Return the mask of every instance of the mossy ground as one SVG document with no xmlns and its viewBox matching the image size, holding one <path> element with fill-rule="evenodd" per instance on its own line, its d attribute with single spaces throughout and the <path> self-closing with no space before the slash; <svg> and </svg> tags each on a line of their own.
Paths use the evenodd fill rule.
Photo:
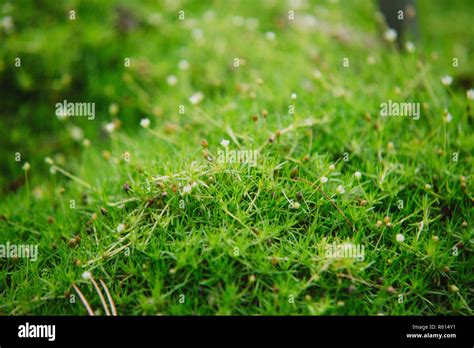
<svg viewBox="0 0 474 348">
<path fill-rule="evenodd" d="M 98 314 L 104 311 L 90 281 L 80 277 L 86 271 L 106 283 L 121 315 L 235 314 L 240 315 L 378 315 L 472 314 L 472 205 L 473 101 L 466 97 L 465 77 L 473 73 L 472 2 L 419 2 L 421 39 L 410 54 L 383 40 L 373 2 L 322 1 L 293 8 L 285 2 L 176 2 L 159 5 L 146 1 L 116 10 L 114 1 L 86 2 L 69 1 L 65 4 L 47 3 L 48 12 L 31 4 L 9 10 L 16 26 L 13 34 L 3 34 L 1 56 L 2 106 L 12 117 L 2 120 L 4 187 L 19 178 L 17 190 L 4 192 L 0 205 L 0 242 L 39 245 L 38 260 L 0 258 L 0 314 L 87 314 L 71 284 L 77 284 Z M 54 115 L 54 104 L 64 99 L 96 103 L 96 119 L 76 118 L 59 121 Z M 389 100 L 421 103 L 420 120 L 404 117 L 379 117 L 380 104 Z M 256 165 L 216 162 L 222 139 L 230 140 L 229 150 L 259 150 Z M 334 242 L 364 246 L 364 260 L 326 258 L 325 246 Z M 91 144 L 70 138 L 78 126 Z M 120 21 L 122 11 L 134 13 L 129 27 Z M 188 98 L 199 91 L 205 98 L 195 106 Z M 453 75 L 454 81 L 449 87 L 440 83 L 443 75 Z M 110 135 L 102 128 L 111 121 L 117 128 Z M 16 57 L 22 57 L 22 68 L 9 67 Z M 150 129 L 139 128 L 143 117 L 151 120 Z M 31 166 L 25 181 L 22 166 L 26 160 Z M 71 8 L 78 12 L 75 21 L 67 18 Z M 167 76 L 176 75 L 176 85 L 167 84 Z M 287 19 L 290 9 L 295 10 L 295 21 Z M 54 160 L 52 167 L 44 162 L 46 155 Z M 16 151 L 22 154 L 21 162 L 15 162 Z M 403 243 L 395 240 L 398 233 L 404 236 Z M 177 17 L 183 8 L 186 19 Z M 448 123 L 445 109 L 453 118 Z M 123 64 L 130 57 L 130 68 Z"/>
</svg>

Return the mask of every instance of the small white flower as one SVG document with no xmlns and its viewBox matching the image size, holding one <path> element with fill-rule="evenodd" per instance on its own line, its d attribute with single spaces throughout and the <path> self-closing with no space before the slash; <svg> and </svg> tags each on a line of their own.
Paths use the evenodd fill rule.
<svg viewBox="0 0 474 348">
<path fill-rule="evenodd" d="M 299 209 L 301 205 L 300 204 L 299 202 L 290 202 L 290 208 L 293 209 Z"/>
<path fill-rule="evenodd" d="M 30 164 L 27 162 L 26 161 L 22 167 L 22 169 L 26 172 L 30 170 Z"/>
<path fill-rule="evenodd" d="M 265 33 L 265 37 L 266 39 L 271 41 L 275 40 L 276 36 L 276 34 L 274 32 L 270 31 L 269 31 Z"/>
<path fill-rule="evenodd" d="M 54 163 L 53 159 L 49 157 L 45 157 L 45 163 L 50 164 L 48 165 L 53 165 Z"/>
<path fill-rule="evenodd" d="M 178 64 L 179 69 L 182 70 L 188 70 L 189 66 L 189 62 L 186 60 L 180 60 Z"/>
<path fill-rule="evenodd" d="M 431 190 L 432 186 L 429 184 L 425 184 L 425 189 L 427 190 Z"/>
<path fill-rule="evenodd" d="M 83 146 L 87 148 L 88 147 L 90 147 L 91 143 L 92 142 L 88 139 L 86 137 L 83 141 Z"/>
<path fill-rule="evenodd" d="M 112 122 L 109 123 L 104 126 L 106 127 L 104 127 L 107 132 L 110 133 L 114 132 L 115 128 L 115 124 Z"/>
<path fill-rule="evenodd" d="M 403 243 L 405 239 L 405 236 L 404 238 L 403 234 L 400 233 L 396 235 L 396 241 L 400 243 Z"/>
<path fill-rule="evenodd" d="M 467 98 L 470 100 L 474 100 L 474 89 L 470 89 L 466 91 Z"/>
<path fill-rule="evenodd" d="M 14 25 L 12 18 L 9 16 L 5 16 L 0 22 L 0 24 L 6 32 L 10 32 L 13 29 Z"/>
<path fill-rule="evenodd" d="M 445 109 L 444 120 L 446 123 L 450 123 L 451 122 L 453 118 L 451 114 L 446 110 Z"/>
<path fill-rule="evenodd" d="M 354 176 L 357 177 L 355 178 L 359 180 L 361 177 L 361 172 L 357 171 L 354 173 Z"/>
<path fill-rule="evenodd" d="M 70 135 L 72 139 L 76 141 L 80 141 L 83 139 L 84 135 L 84 133 L 82 129 L 76 126 L 72 126 L 69 130 Z"/>
<path fill-rule="evenodd" d="M 166 80 L 168 85 L 173 86 L 177 84 L 177 80 L 178 81 L 176 76 L 174 75 L 169 75 L 168 77 L 167 75 L 167 80 Z"/>
<path fill-rule="evenodd" d="M 198 28 L 194 28 L 193 30 L 192 28 L 192 35 L 195 40 L 195 41 L 202 42 L 204 39 L 204 34 L 202 30 L 203 29 Z"/>
<path fill-rule="evenodd" d="M 85 271 L 84 273 L 83 271 L 82 278 L 86 280 L 93 278 L 92 277 L 92 276 L 91 272 L 87 271 Z"/>
<path fill-rule="evenodd" d="M 344 194 L 345 192 L 345 190 L 343 186 L 341 185 L 339 185 L 336 190 L 336 192 L 340 194 Z"/>
<path fill-rule="evenodd" d="M 388 42 L 392 42 L 396 40 L 397 36 L 397 31 L 391 28 L 387 29 L 384 34 L 384 39 L 388 41 Z"/>
<path fill-rule="evenodd" d="M 453 78 L 451 77 L 452 76 L 446 75 L 441 78 L 441 81 L 444 86 L 448 86 L 452 84 Z"/>
<path fill-rule="evenodd" d="M 219 143 L 225 148 L 227 148 L 229 146 L 230 142 L 229 140 L 224 139 Z"/>
<path fill-rule="evenodd" d="M 297 98 L 297 94 L 296 93 L 292 93 L 291 95 L 291 99 L 294 100 L 298 99 Z"/>
<path fill-rule="evenodd" d="M 329 170 L 332 171 L 336 170 L 335 169 L 335 165 L 333 164 L 332 164 L 329 166 Z"/>
<path fill-rule="evenodd" d="M 314 78 L 319 80 L 320 78 L 321 80 L 322 75 L 321 71 L 316 69 L 317 70 L 314 70 L 312 75 L 313 77 Z"/>
<path fill-rule="evenodd" d="M 204 97 L 203 93 L 199 92 L 195 92 L 189 99 L 189 101 L 194 105 L 196 105 L 200 103 L 204 98 Z"/>
<path fill-rule="evenodd" d="M 183 187 L 183 195 L 186 194 L 187 194 L 191 193 L 192 189 L 192 186 L 191 185 L 187 185 Z"/>
<path fill-rule="evenodd" d="M 57 114 L 58 119 L 61 121 L 65 121 L 69 115 L 68 111 L 66 110 L 60 110 Z"/>
<path fill-rule="evenodd" d="M 320 181 L 323 185 L 324 184 L 328 182 L 328 178 L 326 176 L 322 176 L 320 179 Z"/>
<path fill-rule="evenodd" d="M 405 47 L 408 53 L 413 53 L 415 50 L 415 46 L 412 41 L 407 41 L 405 45 Z"/>
<path fill-rule="evenodd" d="M 119 233 L 125 230 L 125 225 L 122 223 L 121 223 L 117 226 L 116 231 Z"/>
<path fill-rule="evenodd" d="M 142 120 L 141 118 L 140 125 L 141 127 L 145 128 L 149 128 L 150 124 L 150 120 L 147 118 L 143 118 Z"/>
</svg>

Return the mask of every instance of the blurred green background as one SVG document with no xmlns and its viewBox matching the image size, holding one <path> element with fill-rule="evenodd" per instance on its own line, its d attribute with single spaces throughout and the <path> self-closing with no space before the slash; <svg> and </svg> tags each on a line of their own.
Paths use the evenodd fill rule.
<svg viewBox="0 0 474 348">
<path fill-rule="evenodd" d="M 126 131 L 133 134 L 138 128 L 139 120 L 144 117 L 166 117 L 166 113 L 176 112 L 174 103 L 159 96 L 167 89 L 166 76 L 178 73 L 177 62 L 184 57 L 192 57 L 201 61 L 213 56 L 220 28 L 212 34 L 211 43 L 196 50 L 188 44 L 200 33 L 190 30 L 179 30 L 178 16 L 181 8 L 186 8 L 186 14 L 192 24 L 192 17 L 213 16 L 223 13 L 256 17 L 259 21 L 258 34 L 272 29 L 280 38 L 288 28 L 280 21 L 289 5 L 284 1 L 140 1 L 134 2 L 106 0 L 94 1 L 19 0 L 0 2 L 0 151 L 1 179 L 0 184 L 2 195 L 14 192 L 22 185 L 23 175 L 20 164 L 26 160 L 47 172 L 42 159 L 52 153 L 74 157 L 80 151 L 81 143 L 70 136 L 77 125 L 98 150 L 108 147 L 102 129 L 103 125 L 114 118 L 112 103 L 119 107 L 118 117 Z M 442 1 L 417 1 L 421 35 L 419 44 L 426 52 L 432 50 L 438 54 L 450 52 L 464 62 L 472 62 L 474 49 L 472 18 L 474 2 L 470 0 Z M 370 11 L 377 3 L 368 1 L 342 2 L 336 5 L 346 8 L 335 21 L 353 23 L 371 33 L 381 33 Z M 54 104 L 65 99 L 74 102 L 95 102 L 96 118 L 93 122 L 80 118 L 61 122 L 56 118 Z M 221 94 L 234 86 L 214 78 L 216 67 L 204 68 L 192 72 L 189 83 L 209 95 Z M 456 80 L 465 89 L 472 85 L 473 66 L 463 63 Z M 317 15 L 318 4 L 327 2 L 307 1 L 305 6 L 314 8 Z M 124 69 L 124 60 L 127 56 L 135 62 L 130 69 Z M 15 58 L 21 58 L 21 67 L 15 67 Z M 15 162 L 15 153 L 21 153 L 21 162 Z M 69 19 L 71 10 L 75 11 L 76 20 Z M 243 47 L 247 38 L 243 33 L 241 39 Z M 197 76 L 207 76 L 204 82 Z"/>
</svg>

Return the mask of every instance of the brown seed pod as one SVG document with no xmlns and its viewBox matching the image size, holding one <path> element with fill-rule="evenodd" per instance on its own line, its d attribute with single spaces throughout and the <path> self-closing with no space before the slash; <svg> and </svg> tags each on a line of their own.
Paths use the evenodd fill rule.
<svg viewBox="0 0 474 348">
<path fill-rule="evenodd" d="M 297 177 L 299 172 L 299 170 L 296 166 L 295 169 L 294 167 L 290 173 L 290 177 L 293 179 Z"/>
<path fill-rule="evenodd" d="M 367 112 L 365 115 L 365 119 L 369 124 L 372 120 L 370 113 Z"/>
<path fill-rule="evenodd" d="M 201 146 L 204 148 L 208 148 L 208 144 L 209 145 L 207 141 L 208 140 L 203 139 L 201 142 Z"/>
<path fill-rule="evenodd" d="M 152 199 L 149 199 L 147 203 L 147 207 L 149 207 L 153 205 L 156 201 L 156 199 L 154 198 L 150 198 Z"/>
<path fill-rule="evenodd" d="M 130 184 L 127 182 L 125 182 L 123 186 L 123 189 L 127 194 L 130 190 Z"/>
</svg>

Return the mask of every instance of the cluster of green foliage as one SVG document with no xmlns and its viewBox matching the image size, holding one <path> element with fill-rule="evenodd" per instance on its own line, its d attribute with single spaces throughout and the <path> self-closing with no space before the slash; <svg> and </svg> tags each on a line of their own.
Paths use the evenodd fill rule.
<svg viewBox="0 0 474 348">
<path fill-rule="evenodd" d="M 14 28 L 0 28 L 0 89 L 2 196 L 0 204 L 0 243 L 39 245 L 39 260 L 0 258 L 0 314 L 87 314 L 72 285 L 77 285 L 97 313 L 104 313 L 90 280 L 80 276 L 87 271 L 108 286 L 120 314 L 317 315 L 385 315 L 472 314 L 472 216 L 473 103 L 465 93 L 471 87 L 474 41 L 470 41 L 473 7 L 472 1 L 419 1 L 421 38 L 413 52 L 399 51 L 393 43 L 384 41 L 375 3 L 331 1 L 312 2 L 256 1 L 146 1 L 134 3 L 110 1 L 24 1 L 0 5 L 0 19 L 10 16 Z M 55 104 L 64 100 L 95 103 L 96 118 L 71 117 L 61 122 L 55 115 Z M 387 100 L 421 103 L 421 118 L 379 117 L 379 105 Z M 225 139 L 232 150 L 259 150 L 256 166 L 215 161 Z M 332 242 L 364 245 L 365 259 L 328 259 L 323 250 Z M 449 87 L 440 83 L 444 74 L 455 78 Z M 205 98 L 198 104 L 189 98 L 199 91 Z M 140 128 L 140 119 L 150 119 L 150 128 Z M 115 125 L 112 133 L 103 130 L 106 124 Z M 295 20 L 288 19 L 289 10 L 295 10 Z M 21 170 L 26 161 L 31 165 L 28 171 Z M 13 63 L 20 56 L 21 68 Z M 176 84 L 166 82 L 175 75 Z"/>
</svg>

